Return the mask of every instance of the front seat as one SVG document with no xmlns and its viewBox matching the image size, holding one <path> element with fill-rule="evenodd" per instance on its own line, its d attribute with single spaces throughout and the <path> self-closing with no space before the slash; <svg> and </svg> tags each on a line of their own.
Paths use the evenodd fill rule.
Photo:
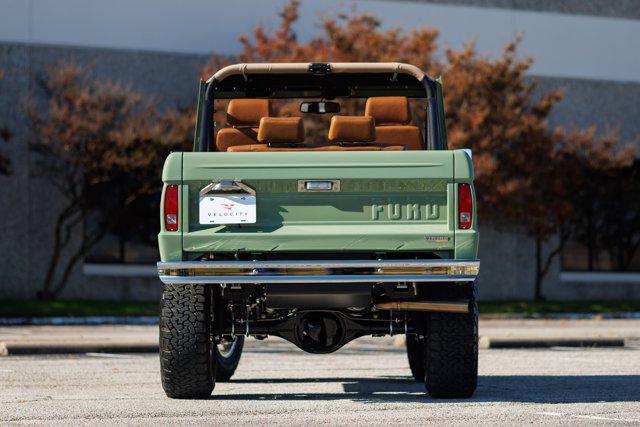
<svg viewBox="0 0 640 427">
<path fill-rule="evenodd" d="M 269 99 L 234 99 L 229 102 L 227 109 L 227 123 L 228 127 L 223 128 L 218 131 L 216 139 L 216 147 L 217 151 L 228 151 L 232 147 L 256 144 L 258 136 L 258 129 L 260 121 L 263 117 L 271 117 L 271 107 Z"/>
<path fill-rule="evenodd" d="M 376 143 L 382 143 L 398 145 L 403 145 L 406 150 L 424 150 L 424 145 L 420 130 L 417 126 L 408 125 L 411 121 L 411 112 L 407 97 L 396 96 L 394 97 L 372 97 L 367 100 L 365 108 L 365 116 L 373 117 L 375 121 Z"/>
</svg>

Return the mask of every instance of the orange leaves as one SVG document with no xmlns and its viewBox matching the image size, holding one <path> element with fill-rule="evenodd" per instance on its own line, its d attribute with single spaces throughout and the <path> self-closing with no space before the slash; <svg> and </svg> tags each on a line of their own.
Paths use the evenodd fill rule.
<svg viewBox="0 0 640 427">
<path fill-rule="evenodd" d="M 43 172 L 60 188 L 65 197 L 92 191 L 92 186 L 113 182 L 123 176 L 140 176 L 155 183 L 164 158 L 169 150 L 188 147 L 193 128 L 192 114 L 185 114 L 176 111 L 158 112 L 150 101 L 145 101 L 143 96 L 122 85 L 108 81 L 104 82 L 91 82 L 88 78 L 90 69 L 71 62 L 61 62 L 48 67 L 43 89 L 46 99 L 46 105 L 40 105 L 33 101 L 26 106 L 34 139 L 31 146 L 41 154 L 39 162 Z M 156 191 L 150 185 L 148 191 Z"/>
<path fill-rule="evenodd" d="M 472 40 L 459 49 L 448 48 L 438 55 L 438 30 L 426 27 L 412 29 L 384 28 L 377 17 L 354 10 L 326 16 L 319 20 L 319 34 L 307 42 L 300 42 L 294 30 L 298 15 L 299 1 L 289 1 L 279 14 L 280 24 L 272 31 L 259 24 L 251 34 L 239 37 L 244 49 L 237 59 L 241 62 L 397 61 L 415 64 L 435 76 L 444 75 L 444 99 L 449 148 L 473 148 L 476 177 L 476 185 L 481 219 L 503 224 L 511 224 L 543 240 L 552 234 L 575 213 L 573 195 L 584 185 L 590 171 L 612 170 L 627 165 L 633 158 L 631 150 L 620 146 L 613 132 L 599 138 L 594 130 L 579 131 L 548 128 L 548 116 L 563 96 L 560 89 L 542 94 L 536 92 L 535 82 L 525 77 L 533 62 L 533 58 L 523 58 L 517 53 L 523 35 L 517 35 L 496 58 L 479 55 Z M 225 61 L 213 56 L 207 72 L 212 72 Z M 283 105 L 281 113 L 296 114 L 294 110 Z M 350 108 L 357 109 L 355 102 Z"/>
</svg>

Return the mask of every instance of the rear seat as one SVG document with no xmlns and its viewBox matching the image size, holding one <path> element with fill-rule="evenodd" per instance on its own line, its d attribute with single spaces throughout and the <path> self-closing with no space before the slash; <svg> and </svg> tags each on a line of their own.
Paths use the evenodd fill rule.
<svg viewBox="0 0 640 427">
<path fill-rule="evenodd" d="M 366 143 L 375 141 L 376 137 L 376 131 L 373 118 L 369 117 L 353 116 L 332 116 L 328 136 L 329 141 L 340 143 Z"/>
<path fill-rule="evenodd" d="M 305 134 L 303 122 L 301 117 L 263 117 L 260 121 L 259 127 L 257 135 L 257 141 L 261 144 L 252 144 L 229 147 L 228 151 L 236 152 L 247 151 L 289 151 L 296 148 L 295 145 L 304 142 Z"/>
<path fill-rule="evenodd" d="M 229 102 L 227 109 L 227 125 L 232 127 L 223 128 L 218 131 L 216 139 L 216 145 L 217 151 L 232 151 L 231 148 L 241 146 L 256 144 L 258 136 L 258 128 L 260 121 L 263 117 L 271 117 L 271 111 L 270 101 L 266 99 L 234 99 Z"/>
<path fill-rule="evenodd" d="M 411 118 L 411 113 L 408 101 L 406 97 L 397 96 L 399 97 L 372 97 L 367 100 L 365 108 L 365 116 L 372 117 L 375 121 L 376 143 L 399 144 L 403 145 L 408 150 L 424 150 L 423 141 L 420 130 L 417 126 L 410 126 Z"/>
<path fill-rule="evenodd" d="M 351 116 L 334 116 L 331 120 L 329 135 L 329 140 L 337 144 L 330 145 L 304 144 L 304 128 L 301 117 L 261 118 L 257 139 L 260 144 L 237 145 L 227 148 L 231 152 L 260 152 L 291 151 L 356 151 L 405 150 L 404 146 L 400 145 L 377 144 L 370 142 L 375 140 L 375 128 L 372 117 Z"/>
<path fill-rule="evenodd" d="M 337 150 L 377 151 L 384 150 L 404 150 L 403 146 L 399 145 L 379 144 L 375 143 L 376 139 L 376 127 L 373 117 L 351 116 L 333 116 L 331 120 L 328 136 L 329 141 L 340 144 L 327 147 L 330 151 Z"/>
</svg>

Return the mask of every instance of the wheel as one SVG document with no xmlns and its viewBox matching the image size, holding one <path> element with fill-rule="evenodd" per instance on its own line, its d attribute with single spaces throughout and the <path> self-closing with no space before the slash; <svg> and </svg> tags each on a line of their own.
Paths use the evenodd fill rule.
<svg viewBox="0 0 640 427">
<path fill-rule="evenodd" d="M 425 378 L 425 368 L 424 341 L 420 340 L 416 335 L 406 335 L 406 346 L 409 365 L 412 374 L 415 380 L 418 381 L 423 382 Z"/>
<path fill-rule="evenodd" d="M 478 314 L 475 285 L 471 289 L 470 313 L 430 313 L 426 320 L 425 355 L 424 361 L 426 367 L 425 386 L 429 395 L 434 398 L 467 398 L 472 396 L 477 386 L 478 366 Z"/>
<path fill-rule="evenodd" d="M 215 378 L 216 382 L 226 382 L 230 380 L 234 373 L 239 363 L 242 353 L 244 342 L 244 337 L 240 336 L 236 336 L 232 341 L 223 341 L 214 348 L 214 354 L 216 359 L 217 368 Z"/>
<path fill-rule="evenodd" d="M 162 386 L 167 396 L 173 398 L 205 398 L 210 396 L 215 384 L 214 380 L 217 364 L 217 358 L 213 357 L 210 333 L 212 314 L 212 296 L 211 289 L 202 285 L 183 285 L 163 284 L 162 291 L 160 323 L 160 354 Z"/>
</svg>

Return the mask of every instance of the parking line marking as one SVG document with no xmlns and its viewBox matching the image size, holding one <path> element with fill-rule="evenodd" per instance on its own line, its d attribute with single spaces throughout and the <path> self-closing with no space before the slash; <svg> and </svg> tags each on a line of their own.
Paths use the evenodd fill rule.
<svg viewBox="0 0 640 427">
<path fill-rule="evenodd" d="M 598 416 L 582 415 L 572 415 L 572 417 L 577 418 L 587 419 L 598 420 L 614 421 L 625 422 L 630 422 L 635 423 L 640 422 L 640 420 L 638 419 L 626 419 L 614 418 Z"/>
<path fill-rule="evenodd" d="M 634 423 L 640 422 L 640 419 L 627 419 L 607 417 L 591 415 L 587 415 L 567 414 L 556 412 L 537 412 L 536 415 L 543 415 L 557 417 L 567 416 L 572 418 L 587 419 L 593 420 L 612 421 Z"/>
</svg>

